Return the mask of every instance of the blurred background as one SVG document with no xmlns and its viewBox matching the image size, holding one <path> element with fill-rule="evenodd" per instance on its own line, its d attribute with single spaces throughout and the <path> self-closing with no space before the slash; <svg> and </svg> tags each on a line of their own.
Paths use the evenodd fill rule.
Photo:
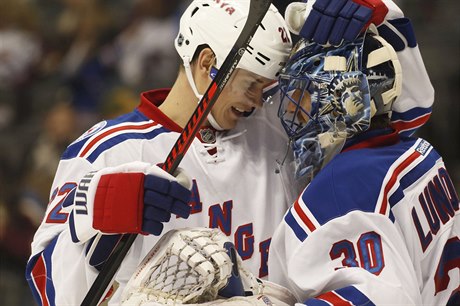
<svg viewBox="0 0 460 306">
<path fill-rule="evenodd" d="M 137 105 L 139 93 L 152 88 L 170 87 L 176 76 L 179 63 L 173 44 L 178 28 L 179 16 L 191 0 L 0 0 L 0 297 L 1 305 L 34 305 L 24 277 L 24 268 L 29 255 L 32 237 L 43 216 L 48 200 L 51 183 L 61 154 L 69 143 L 99 120 L 112 118 L 129 111 Z M 436 98 L 431 119 L 417 134 L 433 144 L 443 156 L 456 187 L 460 192 L 460 23 L 458 19 L 460 0 L 395 0 L 413 22 L 422 54 L 436 92 Z M 275 5 L 283 12 L 289 0 L 274 0 Z"/>
</svg>

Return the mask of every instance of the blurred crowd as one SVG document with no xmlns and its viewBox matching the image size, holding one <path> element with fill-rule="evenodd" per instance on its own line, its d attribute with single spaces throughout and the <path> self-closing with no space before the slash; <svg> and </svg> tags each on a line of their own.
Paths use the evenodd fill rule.
<svg viewBox="0 0 460 306">
<path fill-rule="evenodd" d="M 24 278 L 24 270 L 33 234 L 42 219 L 49 197 L 49 190 L 61 154 L 69 143 L 99 120 L 113 118 L 137 106 L 139 93 L 148 89 L 172 86 L 180 63 L 173 44 L 178 28 L 179 16 L 190 0 L 0 0 L 0 299 L 2 305 L 34 305 Z M 402 0 L 396 1 L 413 21 L 422 54 L 436 91 L 436 99 L 431 121 L 418 133 L 433 143 L 444 156 L 456 186 L 460 185 L 460 105 L 457 100 L 460 95 L 460 23 L 456 20 L 460 4 L 458 0 Z M 288 0 L 274 1 L 283 13 Z"/>
</svg>

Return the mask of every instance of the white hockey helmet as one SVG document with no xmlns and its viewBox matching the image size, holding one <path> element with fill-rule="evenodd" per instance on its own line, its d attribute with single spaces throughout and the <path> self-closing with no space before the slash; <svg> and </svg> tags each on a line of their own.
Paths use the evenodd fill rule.
<svg viewBox="0 0 460 306">
<path fill-rule="evenodd" d="M 195 52 L 200 45 L 206 44 L 215 52 L 217 63 L 216 68 L 220 68 L 227 55 L 230 51 L 241 31 L 248 16 L 250 0 L 228 0 L 224 2 L 215 0 L 194 0 L 183 14 L 180 21 L 180 29 L 175 41 L 175 47 L 186 67 L 190 64 Z M 286 61 L 292 46 L 290 34 L 285 21 L 274 5 L 271 5 L 269 9 L 239 63 L 238 67 L 270 79 L 275 79 Z"/>
</svg>

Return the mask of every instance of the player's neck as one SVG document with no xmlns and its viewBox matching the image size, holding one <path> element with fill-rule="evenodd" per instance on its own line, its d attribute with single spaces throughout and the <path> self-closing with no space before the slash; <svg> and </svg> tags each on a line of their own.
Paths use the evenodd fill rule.
<svg viewBox="0 0 460 306">
<path fill-rule="evenodd" d="M 184 127 L 195 110 L 197 106 L 198 102 L 195 96 L 186 79 L 179 77 L 176 81 L 167 97 L 163 103 L 159 107 L 161 111 L 182 128 Z"/>
</svg>

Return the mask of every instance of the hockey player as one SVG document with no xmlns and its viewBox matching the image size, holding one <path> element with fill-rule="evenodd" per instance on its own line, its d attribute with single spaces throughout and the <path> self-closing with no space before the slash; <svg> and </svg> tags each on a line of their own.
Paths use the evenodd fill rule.
<svg viewBox="0 0 460 306">
<path fill-rule="evenodd" d="M 402 136 L 391 122 L 391 114 L 396 104 L 404 102 L 400 97 L 404 73 L 393 47 L 379 35 L 371 33 L 351 43 L 345 43 L 337 47 L 324 47 L 304 40 L 298 43 L 280 77 L 281 101 L 279 115 L 289 137 L 294 152 L 297 177 L 307 177 L 309 183 L 289 210 L 273 236 L 269 260 L 270 280 L 289 288 L 304 305 L 459 305 L 460 267 L 460 229 L 459 200 L 442 158 L 425 139 Z"/>
<path fill-rule="evenodd" d="M 132 233 L 153 234 L 138 236 L 115 278 L 120 285 L 110 303 L 117 304 L 123 287 L 143 258 L 157 241 L 160 233 L 176 228 L 195 226 L 218 228 L 233 240 L 237 250 L 248 266 L 257 276 L 264 277 L 267 273 L 268 248 L 274 224 L 278 224 L 289 205 L 281 175 L 276 173 L 276 160 L 284 153 L 286 140 L 281 126 L 277 126 L 276 108 L 268 115 L 269 109 L 260 109 L 249 122 L 235 127 L 238 121 L 262 105 L 262 89 L 275 80 L 292 47 L 290 35 L 284 20 L 275 7 L 271 6 L 238 66 L 213 108 L 212 113 L 192 144 L 180 165 L 191 178 L 191 199 L 188 190 L 155 165 L 163 162 L 196 107 L 200 97 L 208 87 L 215 72 L 220 67 L 241 31 L 248 13 L 249 0 L 228 1 L 224 4 L 214 0 L 197 0 L 192 2 L 183 14 L 175 46 L 184 63 L 171 90 L 163 89 L 142 93 L 140 106 L 132 112 L 113 120 L 104 121 L 97 124 L 69 146 L 62 156 L 51 191 L 51 197 L 45 217 L 34 238 L 31 257 L 27 266 L 26 276 L 36 300 L 41 305 L 80 305 L 102 266 L 120 237 L 117 233 Z M 177 180 L 182 181 L 184 176 L 182 171 Z"/>
</svg>

